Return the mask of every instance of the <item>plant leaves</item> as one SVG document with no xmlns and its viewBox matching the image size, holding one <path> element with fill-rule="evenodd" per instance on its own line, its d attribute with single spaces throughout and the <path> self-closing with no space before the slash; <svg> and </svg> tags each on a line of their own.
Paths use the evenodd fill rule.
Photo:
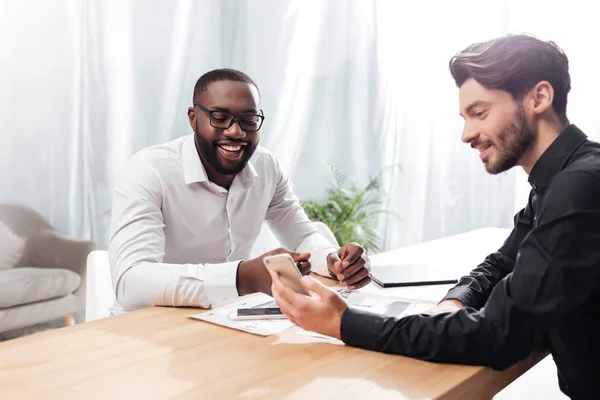
<svg viewBox="0 0 600 400">
<path fill-rule="evenodd" d="M 323 201 L 311 200 L 301 202 L 308 217 L 312 220 L 323 222 L 331 229 L 339 243 L 343 245 L 349 242 L 359 243 L 369 251 L 374 252 L 380 251 L 381 239 L 375 229 L 377 225 L 378 219 L 381 215 L 392 215 L 400 218 L 396 214 L 388 210 L 380 208 L 383 201 L 383 189 L 381 180 L 384 173 L 400 166 L 394 165 L 383 169 L 374 176 L 370 178 L 365 187 L 361 189 L 357 187 L 355 182 L 329 162 L 327 165 L 334 179 L 334 186 L 326 190 L 327 196 Z"/>
</svg>

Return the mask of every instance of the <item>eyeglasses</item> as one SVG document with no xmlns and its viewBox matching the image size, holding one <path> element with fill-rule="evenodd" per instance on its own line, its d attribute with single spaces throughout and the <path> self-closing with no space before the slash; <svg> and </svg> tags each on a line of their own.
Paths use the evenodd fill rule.
<svg viewBox="0 0 600 400">
<path fill-rule="evenodd" d="M 229 129 L 237 121 L 241 129 L 248 132 L 257 132 L 261 127 L 265 118 L 261 109 L 259 114 L 240 114 L 242 115 L 235 114 L 225 111 L 215 110 L 211 110 L 199 104 L 193 104 L 197 107 L 209 114 L 210 125 L 215 128 L 222 129 Z"/>
</svg>

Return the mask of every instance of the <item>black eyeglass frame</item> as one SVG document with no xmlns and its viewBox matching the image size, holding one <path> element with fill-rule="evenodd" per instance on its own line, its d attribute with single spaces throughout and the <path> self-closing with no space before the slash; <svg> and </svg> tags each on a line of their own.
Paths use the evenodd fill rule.
<svg viewBox="0 0 600 400">
<path fill-rule="evenodd" d="M 237 121 L 241 129 L 247 132 L 256 132 L 260 130 L 264 122 L 265 117 L 261 108 L 260 113 L 262 114 L 235 114 L 228 111 L 218 110 L 211 110 L 201 105 L 202 104 L 195 103 L 194 106 L 199 108 L 209 114 L 209 121 L 211 126 L 218 129 L 229 129 Z M 217 126 L 213 125 L 213 113 L 222 113 L 229 114 L 233 116 L 228 127 L 221 126 Z M 243 123 L 240 123 L 240 117 L 259 117 L 260 123 L 257 129 L 248 129 L 243 126 Z"/>
</svg>

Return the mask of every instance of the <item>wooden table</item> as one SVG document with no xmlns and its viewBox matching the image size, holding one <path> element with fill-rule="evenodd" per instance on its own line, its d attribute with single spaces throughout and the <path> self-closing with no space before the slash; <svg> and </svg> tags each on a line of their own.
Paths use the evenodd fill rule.
<svg viewBox="0 0 600 400">
<path fill-rule="evenodd" d="M 334 340 L 299 334 L 297 327 L 287 330 L 278 335 L 260 337 L 191 319 L 185 317 L 200 310 L 156 307 L 0 343 L 0 399 L 223 399 L 331 399 L 436 398 L 489 398 L 541 359 L 541 355 L 531 357 L 502 373 L 481 367 L 435 364 L 403 357 L 376 353 L 346 346 Z"/>
</svg>

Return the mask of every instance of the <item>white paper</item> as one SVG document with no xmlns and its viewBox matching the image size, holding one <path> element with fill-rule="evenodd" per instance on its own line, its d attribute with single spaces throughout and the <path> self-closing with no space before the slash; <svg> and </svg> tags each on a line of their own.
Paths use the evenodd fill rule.
<svg viewBox="0 0 600 400">
<path fill-rule="evenodd" d="M 345 288 L 338 291 L 342 296 L 350 307 L 353 307 L 378 314 L 397 318 L 401 318 L 406 316 L 420 313 L 429 309 L 435 306 L 435 302 L 417 301 L 410 299 L 366 293 L 362 293 L 357 291 L 349 291 Z"/>
<path fill-rule="evenodd" d="M 240 308 L 251 308 L 259 306 L 270 307 L 274 306 L 273 298 L 265 294 L 260 294 L 240 301 L 227 306 L 220 307 L 201 313 L 190 315 L 188 317 L 251 333 L 264 336 L 268 336 L 282 331 L 294 325 L 287 319 L 257 320 L 248 320 L 242 321 L 229 319 L 229 315 L 236 312 Z"/>
<path fill-rule="evenodd" d="M 362 293 L 358 291 L 351 291 L 342 287 L 335 287 L 336 291 L 340 294 L 350 308 L 351 307 L 391 317 L 400 318 L 421 313 L 435 306 L 435 302 L 421 301 L 416 301 L 411 299 L 366 293 Z M 315 338 L 336 340 L 315 332 L 300 330 L 297 335 L 310 336 Z"/>
</svg>

